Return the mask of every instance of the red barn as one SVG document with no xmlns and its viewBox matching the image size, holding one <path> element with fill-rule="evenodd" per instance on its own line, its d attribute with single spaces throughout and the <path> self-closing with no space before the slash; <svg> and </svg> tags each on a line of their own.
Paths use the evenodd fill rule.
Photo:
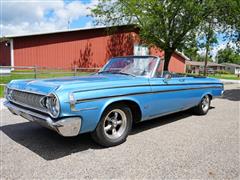
<svg viewBox="0 0 240 180">
<path fill-rule="evenodd" d="M 163 58 L 164 52 L 155 48 L 148 49 L 147 47 L 141 45 L 139 37 L 139 30 L 131 25 L 125 25 L 123 26 L 112 27 L 108 28 L 104 27 L 87 29 L 69 30 L 49 33 L 35 34 L 19 36 L 12 36 L 6 37 L 7 41 L 1 42 L 0 47 L 0 65 L 5 66 L 9 65 L 14 66 L 37 66 L 57 68 L 57 67 L 64 68 L 70 68 L 74 66 L 85 67 L 102 67 L 110 57 L 117 56 L 146 54 L 157 55 Z M 169 70 L 175 72 L 185 72 L 185 63 L 186 57 L 177 51 L 172 57 L 169 66 Z"/>
</svg>

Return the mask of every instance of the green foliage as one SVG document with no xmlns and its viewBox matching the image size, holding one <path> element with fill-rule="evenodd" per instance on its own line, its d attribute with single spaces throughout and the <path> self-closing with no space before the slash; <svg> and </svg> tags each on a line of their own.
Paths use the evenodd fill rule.
<svg viewBox="0 0 240 180">
<path fill-rule="evenodd" d="M 140 36 L 147 44 L 159 47 L 160 48 L 165 51 L 165 59 L 166 65 L 164 68 L 166 71 L 172 53 L 177 49 L 183 49 L 196 40 L 196 35 L 202 34 L 206 46 L 210 51 L 210 46 L 216 42 L 215 32 L 217 28 L 222 30 L 228 28 L 221 28 L 222 24 L 229 27 L 229 29 L 235 28 L 235 23 L 239 23 L 239 21 L 233 21 L 236 16 L 230 19 L 226 13 L 222 16 L 223 12 L 232 13 L 231 9 L 234 9 L 238 14 L 239 0 L 224 0 L 220 1 L 216 0 L 141 0 L 99 0 L 99 3 L 96 8 L 92 10 L 92 14 L 96 20 L 96 24 L 107 25 L 136 24 L 140 29 Z M 225 4 L 231 1 L 235 3 Z"/>
<path fill-rule="evenodd" d="M 215 7 L 214 0 L 203 0 L 199 1 L 193 0 L 183 0 L 179 1 L 171 0 L 121 0 L 114 1 L 106 0 L 100 0 L 100 2 L 96 8 L 92 10 L 93 14 L 96 19 L 98 24 L 112 25 L 127 24 L 137 24 L 140 28 L 140 34 L 142 39 L 150 45 L 154 45 L 161 48 L 165 51 L 165 62 L 168 63 L 172 54 L 176 49 L 180 48 L 193 39 L 198 26 L 212 13 Z"/>
<path fill-rule="evenodd" d="M 239 22 L 240 16 L 240 1 L 238 0 L 220 0 L 216 5 L 217 9 L 218 9 L 217 13 L 217 18 L 221 25 L 222 26 L 218 29 L 223 32 L 224 32 L 225 36 L 225 40 L 227 38 L 231 39 L 231 41 L 237 45 L 237 50 L 240 54 L 240 20 Z"/>
<path fill-rule="evenodd" d="M 230 72 L 223 70 L 219 70 L 214 72 L 216 73 L 214 74 L 232 74 Z"/>
<path fill-rule="evenodd" d="M 218 51 L 217 57 L 218 63 L 231 63 L 240 64 L 240 54 L 236 51 L 233 49 L 228 47 L 228 48 L 221 50 Z"/>
<path fill-rule="evenodd" d="M 193 61 L 204 61 L 205 59 L 206 58 L 202 55 L 198 54 L 198 50 L 199 50 L 197 46 L 192 46 L 194 47 L 187 47 L 181 51 L 183 52 L 183 53 Z M 208 61 L 214 62 L 213 61 L 213 60 L 209 55 L 208 57 Z"/>
<path fill-rule="evenodd" d="M 10 39 L 3 36 L 4 37 L 0 37 L 0 42 L 5 42 L 10 40 Z"/>
</svg>

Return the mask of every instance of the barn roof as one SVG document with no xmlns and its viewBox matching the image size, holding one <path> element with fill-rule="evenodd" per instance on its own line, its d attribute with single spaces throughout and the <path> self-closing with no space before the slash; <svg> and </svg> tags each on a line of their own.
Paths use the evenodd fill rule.
<svg viewBox="0 0 240 180">
<path fill-rule="evenodd" d="M 204 66 L 204 62 L 200 61 L 186 61 L 186 65 L 195 66 Z M 222 67 L 225 66 L 214 62 L 209 62 L 208 61 L 207 66 L 220 66 Z"/>
<path fill-rule="evenodd" d="M 181 56 L 186 60 L 189 60 L 190 62 L 190 58 L 188 58 L 184 53 L 177 50 L 176 49 L 175 53 Z"/>
<path fill-rule="evenodd" d="M 42 35 L 46 35 L 62 33 L 71 32 L 83 31 L 100 30 L 108 29 L 119 28 L 133 28 L 137 29 L 136 25 L 119 25 L 117 26 L 104 26 L 90 27 L 84 28 L 70 29 L 62 30 L 51 32 L 34 33 L 18 35 L 11 35 L 3 36 L 4 38 L 8 38 L 10 39 L 20 37 L 35 36 Z"/>
<path fill-rule="evenodd" d="M 240 65 L 231 63 L 222 63 L 222 65 L 230 66 L 235 67 L 240 67 Z"/>
</svg>

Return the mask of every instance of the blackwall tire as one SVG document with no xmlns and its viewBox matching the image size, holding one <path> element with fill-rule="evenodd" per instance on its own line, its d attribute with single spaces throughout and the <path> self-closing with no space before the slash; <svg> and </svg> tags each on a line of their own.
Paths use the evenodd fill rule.
<svg viewBox="0 0 240 180">
<path fill-rule="evenodd" d="M 204 115 L 208 113 L 210 107 L 211 101 L 211 99 L 209 95 L 205 95 L 201 100 L 201 101 L 194 109 L 194 113 L 198 115 Z"/>
<path fill-rule="evenodd" d="M 126 139 L 132 127 L 132 116 L 131 109 L 125 105 L 121 104 L 116 104 L 107 108 L 104 112 L 99 123 L 98 124 L 94 132 L 91 134 L 94 141 L 100 145 L 105 147 L 109 147 L 118 145 L 126 141 Z"/>
</svg>

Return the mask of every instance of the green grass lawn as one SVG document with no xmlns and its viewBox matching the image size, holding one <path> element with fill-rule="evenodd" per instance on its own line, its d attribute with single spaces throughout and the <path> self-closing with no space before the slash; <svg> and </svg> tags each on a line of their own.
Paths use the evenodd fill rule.
<svg viewBox="0 0 240 180">
<path fill-rule="evenodd" d="M 3 97 L 4 87 L 5 86 L 0 86 L 0 97 Z"/>
<path fill-rule="evenodd" d="M 239 76 L 238 78 L 237 75 L 231 74 L 216 74 L 214 75 L 210 75 L 207 77 L 211 77 L 221 79 L 238 80 L 240 80 Z"/>
</svg>

